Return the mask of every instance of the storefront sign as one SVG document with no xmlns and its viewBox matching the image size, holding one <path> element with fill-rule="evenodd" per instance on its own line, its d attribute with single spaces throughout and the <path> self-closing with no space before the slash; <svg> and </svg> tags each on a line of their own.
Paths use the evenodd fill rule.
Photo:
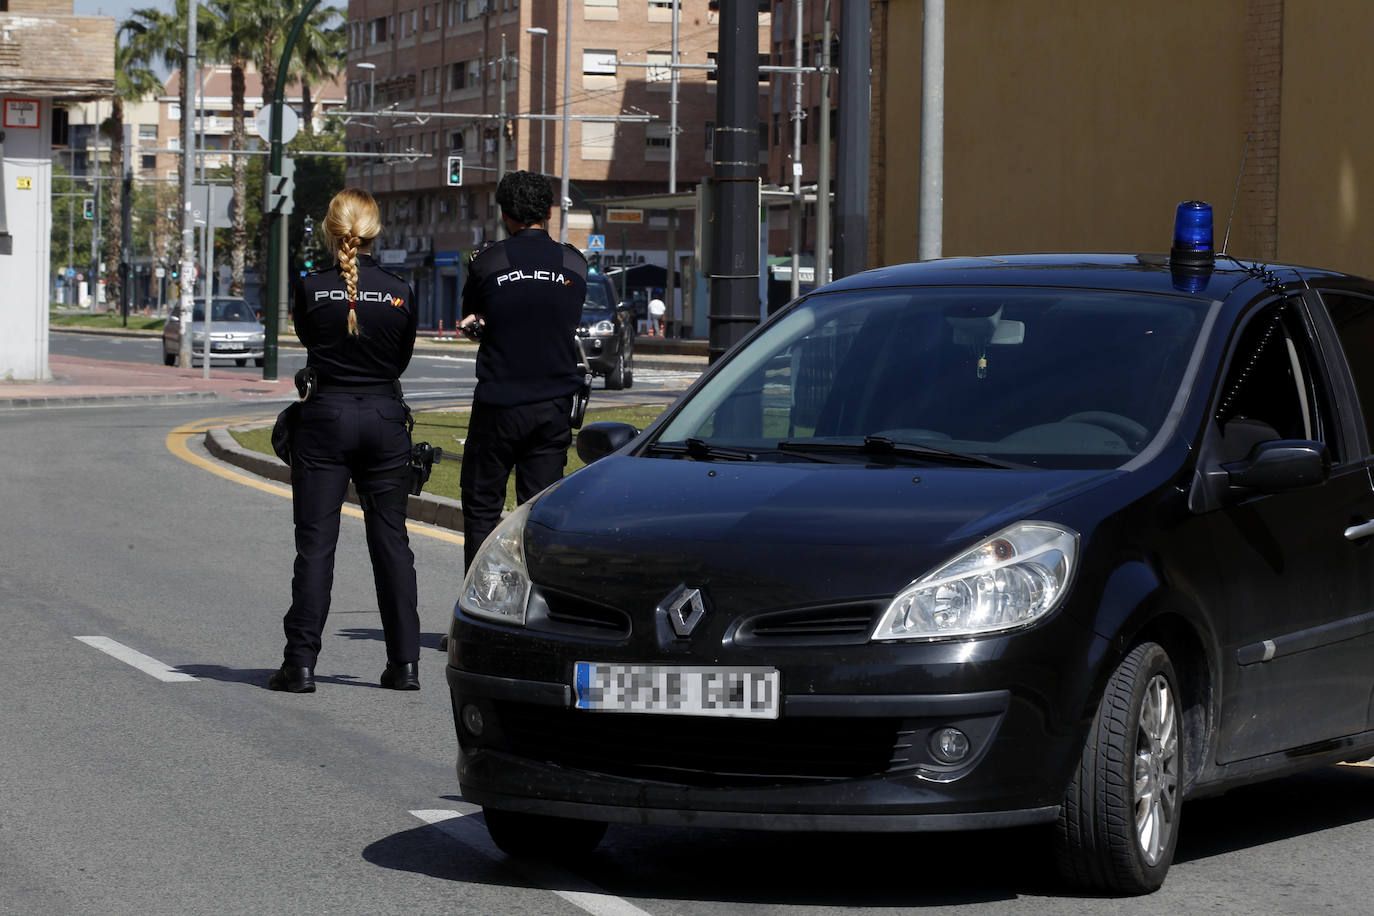
<svg viewBox="0 0 1374 916">
<path fill-rule="evenodd" d="M 40 104 L 39 100 L 6 98 L 4 102 L 4 128 L 28 128 L 35 129 L 39 128 Z"/>
</svg>

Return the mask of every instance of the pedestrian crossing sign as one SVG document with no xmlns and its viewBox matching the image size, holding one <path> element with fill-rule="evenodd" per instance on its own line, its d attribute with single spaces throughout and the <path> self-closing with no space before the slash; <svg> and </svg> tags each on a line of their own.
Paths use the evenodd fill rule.
<svg viewBox="0 0 1374 916">
<path fill-rule="evenodd" d="M 605 236 L 601 234 L 589 234 L 588 250 L 595 251 L 605 251 Z"/>
</svg>

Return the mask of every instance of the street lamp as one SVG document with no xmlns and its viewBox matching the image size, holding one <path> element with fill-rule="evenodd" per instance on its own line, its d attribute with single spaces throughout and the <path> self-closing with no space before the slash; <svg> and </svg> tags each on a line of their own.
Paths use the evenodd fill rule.
<svg viewBox="0 0 1374 916">
<path fill-rule="evenodd" d="M 368 112 L 375 111 L 375 76 L 376 64 L 371 62 L 360 62 L 355 65 L 357 69 L 369 71 L 369 97 Z M 368 176 L 369 194 L 373 189 L 373 161 L 370 157 L 367 162 L 368 170 Z M 375 122 L 371 126 L 375 137 L 368 143 L 368 152 L 375 152 L 375 141 L 376 126 Z"/>
<path fill-rule="evenodd" d="M 541 102 L 540 115 L 547 115 L 547 83 L 546 54 L 548 30 L 542 27 L 528 27 L 524 30 L 529 34 L 539 36 L 541 40 L 541 66 L 540 70 L 541 86 Z M 545 118 L 540 118 L 540 174 L 546 174 L 545 163 L 545 135 L 546 123 Z"/>
</svg>

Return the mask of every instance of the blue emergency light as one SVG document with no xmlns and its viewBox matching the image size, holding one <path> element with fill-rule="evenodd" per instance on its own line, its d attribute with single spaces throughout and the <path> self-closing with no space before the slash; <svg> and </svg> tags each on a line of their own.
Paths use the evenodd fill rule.
<svg viewBox="0 0 1374 916">
<path fill-rule="evenodd" d="M 1196 267 L 1210 267 L 1213 262 L 1213 226 L 1211 205 L 1203 201 L 1192 200 L 1179 203 L 1177 207 L 1170 261 L 1181 266 Z"/>
</svg>

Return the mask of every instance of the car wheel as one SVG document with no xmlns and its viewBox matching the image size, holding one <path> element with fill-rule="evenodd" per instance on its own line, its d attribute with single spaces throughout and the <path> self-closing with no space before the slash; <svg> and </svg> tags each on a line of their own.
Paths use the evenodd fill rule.
<svg viewBox="0 0 1374 916">
<path fill-rule="evenodd" d="M 177 359 L 177 354 L 170 352 L 164 352 L 164 366 L 172 366 L 176 365 Z"/>
<path fill-rule="evenodd" d="M 609 390 L 616 390 L 626 388 L 625 374 L 626 366 L 624 353 L 622 349 L 617 355 L 615 364 L 611 371 L 606 374 L 605 381 L 605 388 Z"/>
<path fill-rule="evenodd" d="M 628 350 L 625 358 L 624 377 L 624 388 L 631 388 L 633 385 L 633 350 L 632 346 Z"/>
<path fill-rule="evenodd" d="M 606 822 L 576 820 L 543 815 L 500 810 L 484 807 L 483 816 L 492 840 L 505 854 L 518 858 L 553 859 L 568 859 L 589 853 L 599 844 L 607 829 Z"/>
<path fill-rule="evenodd" d="M 235 364 L 240 367 L 244 367 L 247 363 L 247 358 L 243 359 L 235 359 Z"/>
<path fill-rule="evenodd" d="M 1181 808 L 1182 752 L 1176 675 L 1166 652 L 1157 643 L 1142 643 L 1114 671 L 1098 709 L 1081 760 L 1065 796 L 1056 827 L 1056 853 L 1061 875 L 1076 885 L 1119 893 L 1141 894 L 1155 890 L 1163 883 L 1175 852 Z"/>
</svg>

